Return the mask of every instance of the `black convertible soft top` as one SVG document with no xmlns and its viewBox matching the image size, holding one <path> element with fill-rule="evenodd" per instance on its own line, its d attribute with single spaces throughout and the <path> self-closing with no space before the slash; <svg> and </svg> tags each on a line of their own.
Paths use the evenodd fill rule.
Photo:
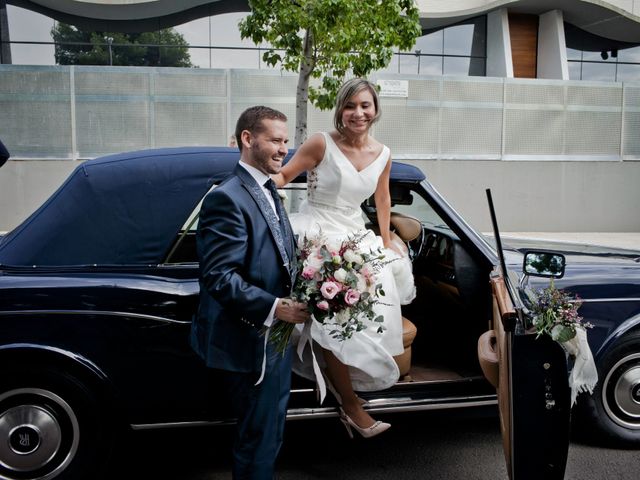
<svg viewBox="0 0 640 480">
<path fill-rule="evenodd" d="M 10 157 L 10 153 L 2 142 L 1 138 L 0 140 L 0 168 Z"/>
<path fill-rule="evenodd" d="M 11 266 L 113 265 L 154 265 L 161 262 L 190 214 L 209 189 L 231 173 L 239 158 L 238 148 L 224 147 L 186 147 L 145 150 L 106 156 L 84 162 L 75 169 L 61 187 L 38 209 L 20 225 L 0 240 L 0 264 Z M 391 174 L 393 181 L 418 182 L 425 178 L 423 173 L 414 166 L 394 163 Z"/>
</svg>

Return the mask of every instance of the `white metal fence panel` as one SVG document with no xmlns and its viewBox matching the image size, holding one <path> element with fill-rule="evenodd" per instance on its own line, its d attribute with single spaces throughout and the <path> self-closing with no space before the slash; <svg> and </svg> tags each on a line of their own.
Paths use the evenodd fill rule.
<svg viewBox="0 0 640 480">
<path fill-rule="evenodd" d="M 62 67 L 1 65 L 0 73 L 0 136 L 16 159 L 80 159 L 129 150 L 163 146 L 228 144 L 238 116 L 248 105 L 263 104 L 281 110 L 289 117 L 293 137 L 297 75 L 265 70 L 216 70 L 128 67 Z M 406 79 L 408 87 L 406 97 L 381 97 L 383 118 L 375 127 L 375 135 L 390 147 L 394 155 L 406 158 L 478 160 L 640 160 L 640 85 L 636 83 L 617 83 L 471 77 L 399 75 L 381 73 L 371 79 Z M 308 128 L 309 133 L 332 128 L 332 112 L 322 112 L 309 105 Z"/>
</svg>

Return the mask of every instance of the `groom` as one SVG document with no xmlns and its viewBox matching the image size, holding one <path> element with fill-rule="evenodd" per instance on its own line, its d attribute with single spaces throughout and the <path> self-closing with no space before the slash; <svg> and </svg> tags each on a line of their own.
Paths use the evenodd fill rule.
<svg viewBox="0 0 640 480">
<path fill-rule="evenodd" d="M 257 106 L 245 110 L 238 119 L 235 132 L 241 157 L 232 175 L 205 197 L 200 213 L 197 235 L 197 249 L 200 265 L 200 306 L 191 330 L 191 346 L 209 367 L 221 371 L 230 402 L 237 417 L 236 439 L 233 450 L 233 479 L 269 479 L 273 478 L 274 464 L 281 445 L 290 387 L 291 369 L 291 348 L 283 354 L 277 352 L 261 332 L 275 322 L 303 323 L 309 316 L 305 305 L 288 300 L 295 277 L 295 246 L 290 224 L 274 185 L 269 176 L 279 172 L 287 152 L 288 135 L 285 114 L 267 107 Z"/>
</svg>

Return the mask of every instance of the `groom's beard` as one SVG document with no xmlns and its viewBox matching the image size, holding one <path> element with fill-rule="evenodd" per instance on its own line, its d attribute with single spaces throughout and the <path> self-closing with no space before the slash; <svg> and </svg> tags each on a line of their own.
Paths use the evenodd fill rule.
<svg viewBox="0 0 640 480">
<path fill-rule="evenodd" d="M 284 156 L 280 156 L 277 152 L 274 152 L 272 148 L 264 147 L 261 142 L 256 142 L 252 147 L 253 160 L 260 170 L 267 174 L 276 174 L 280 172 L 283 164 Z"/>
</svg>

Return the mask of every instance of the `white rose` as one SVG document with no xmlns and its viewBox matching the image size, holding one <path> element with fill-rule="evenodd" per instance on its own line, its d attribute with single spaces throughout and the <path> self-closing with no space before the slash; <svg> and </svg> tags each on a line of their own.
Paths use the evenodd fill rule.
<svg viewBox="0 0 640 480">
<path fill-rule="evenodd" d="M 362 256 L 356 253 L 353 250 L 349 249 L 344 252 L 344 257 L 347 262 L 354 263 L 360 265 L 364 263 L 364 260 Z"/>
<path fill-rule="evenodd" d="M 342 324 L 348 322 L 350 318 L 350 313 L 347 308 L 337 313 L 335 319 L 338 324 Z"/>
<path fill-rule="evenodd" d="M 338 281 L 342 283 L 346 280 L 347 275 L 347 271 L 342 268 L 340 268 L 334 272 L 334 278 Z"/>
<path fill-rule="evenodd" d="M 322 258 L 318 258 L 318 256 L 312 254 L 305 260 L 305 264 L 315 269 L 315 270 L 319 270 L 323 265 L 324 262 Z"/>
</svg>

